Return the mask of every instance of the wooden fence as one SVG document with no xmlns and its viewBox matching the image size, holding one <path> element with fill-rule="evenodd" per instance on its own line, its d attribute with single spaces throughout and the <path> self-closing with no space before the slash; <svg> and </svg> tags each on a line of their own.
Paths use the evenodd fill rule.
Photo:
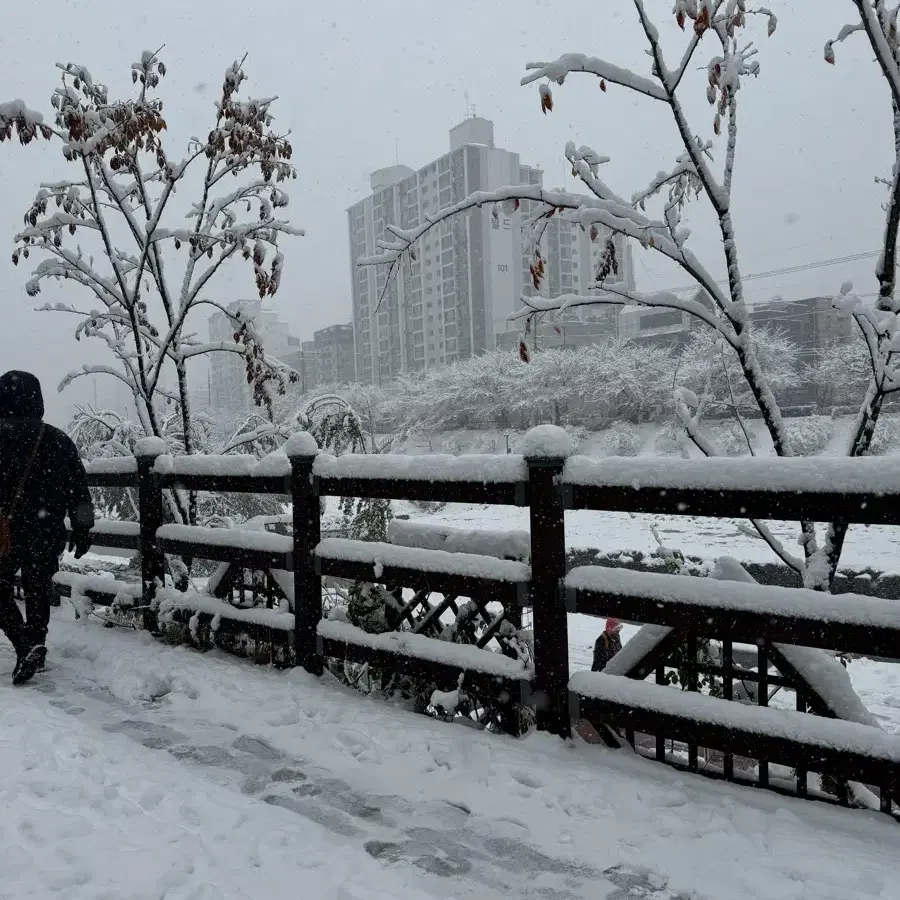
<svg viewBox="0 0 900 900">
<path fill-rule="evenodd" d="M 826 797 L 808 776 L 817 773 L 835 798 L 894 812 L 900 789 L 900 739 L 879 729 L 873 718 L 831 692 L 834 659 L 809 647 L 900 659 L 900 606 L 890 600 L 589 566 L 566 572 L 565 510 L 625 511 L 630 513 L 900 525 L 900 462 L 887 459 L 643 460 L 500 456 L 329 456 L 300 441 L 289 443 L 286 456 L 255 465 L 242 458 L 157 457 L 151 452 L 132 460 L 100 461 L 89 468 L 92 487 L 136 489 L 140 524 L 98 522 L 94 544 L 141 550 L 143 606 L 159 606 L 167 554 L 224 561 L 275 573 L 293 604 L 292 618 L 274 611 L 234 611 L 238 626 L 259 632 L 288 631 L 295 663 L 319 675 L 326 657 L 366 662 L 430 680 L 441 689 L 456 687 L 459 679 L 503 703 L 533 706 L 538 728 L 567 738 L 575 720 L 589 720 L 610 744 L 630 743 L 637 751 L 695 772 L 803 795 Z M 530 564 L 485 555 L 321 538 L 320 498 L 328 496 L 511 505 L 530 509 Z M 292 504 L 293 536 L 164 525 L 164 500 L 166 490 L 279 494 Z M 427 629 L 408 635 L 412 603 L 425 603 L 425 617 L 437 622 L 459 596 L 473 599 L 494 635 L 503 619 L 518 626 L 523 607 L 533 609 L 534 667 L 477 646 L 459 646 L 427 636 Z M 346 623 L 323 619 L 323 581 L 327 576 L 363 581 L 414 592 L 400 619 L 407 635 L 371 635 Z M 648 623 L 606 673 L 570 672 L 567 627 L 570 613 Z M 796 710 L 769 708 L 773 687 L 796 691 Z M 85 590 L 97 599 L 122 587 L 98 583 Z M 221 612 L 197 603 L 192 615 L 221 619 Z M 697 653 L 712 639 L 719 650 L 713 662 Z M 682 692 L 669 686 L 674 670 L 681 672 Z M 444 603 L 432 608 L 422 597 L 443 594 Z M 703 678 L 717 686 L 713 696 L 698 689 Z M 746 666 L 747 648 L 755 648 L 757 666 Z M 489 604 L 502 604 L 502 613 L 489 613 Z"/>
</svg>

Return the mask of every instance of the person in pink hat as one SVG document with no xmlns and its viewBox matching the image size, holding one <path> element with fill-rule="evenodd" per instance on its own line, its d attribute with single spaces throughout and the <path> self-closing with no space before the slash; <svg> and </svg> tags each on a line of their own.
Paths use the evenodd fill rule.
<svg viewBox="0 0 900 900">
<path fill-rule="evenodd" d="M 620 633 L 622 628 L 622 623 L 617 618 L 608 618 L 604 630 L 595 642 L 593 658 L 592 671 L 597 672 L 603 671 L 609 662 L 622 648 Z"/>
</svg>

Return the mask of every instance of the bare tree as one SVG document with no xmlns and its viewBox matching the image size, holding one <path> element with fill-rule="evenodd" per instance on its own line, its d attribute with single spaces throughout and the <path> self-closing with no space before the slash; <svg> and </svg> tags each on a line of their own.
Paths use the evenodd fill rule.
<svg viewBox="0 0 900 900">
<path fill-rule="evenodd" d="M 395 277 L 419 240 L 440 222 L 464 212 L 485 207 L 527 210 L 526 222 L 531 238 L 531 276 L 538 289 L 546 271 L 541 239 L 548 220 L 559 214 L 589 231 L 592 239 L 605 242 L 589 296 L 523 297 L 523 308 L 517 315 L 528 323 L 543 314 L 603 303 L 669 308 L 690 314 L 710 328 L 735 360 L 746 390 L 758 410 L 778 456 L 794 456 L 794 450 L 770 381 L 758 358 L 744 295 L 737 236 L 731 210 L 732 188 L 737 156 L 740 88 L 759 71 L 756 46 L 743 36 L 755 19 L 764 22 L 769 37 L 777 30 L 776 16 L 765 7 L 753 7 L 745 0 L 675 0 L 674 16 L 688 37 L 675 62 L 668 58 L 644 0 L 632 0 L 645 41 L 651 69 L 648 77 L 585 54 L 566 54 L 553 61 L 529 63 L 522 84 L 538 83 L 541 111 L 553 111 L 552 84 L 563 85 L 570 74 L 594 77 L 603 93 L 615 85 L 666 109 L 681 148 L 674 165 L 654 176 L 646 186 L 625 199 L 603 181 L 598 169 L 610 159 L 587 147 L 568 142 L 564 154 L 587 194 L 545 190 L 538 186 L 513 185 L 489 192 L 477 192 L 409 229 L 386 225 L 389 238 L 379 242 L 380 254 L 359 261 L 359 265 L 384 265 Z M 847 283 L 835 301 L 854 316 L 869 349 L 873 374 L 847 454 L 861 455 L 867 452 L 884 398 L 900 386 L 891 365 L 897 309 L 895 294 L 896 243 L 900 217 L 900 162 L 890 178 L 884 250 L 877 269 L 881 292 L 875 310 L 863 308 Z M 672 262 L 709 297 L 709 304 L 669 292 L 644 293 L 628 289 L 617 279 L 618 267 L 614 243 L 606 236 L 618 233 Z M 864 31 L 891 86 L 895 145 L 900 160 L 900 77 L 896 7 L 889 9 L 882 0 L 850 0 L 861 20 L 844 28 L 836 40 Z M 813 523 L 802 523 L 802 560 L 786 552 L 764 523 L 753 523 L 780 559 L 803 576 L 806 586 L 828 590 L 837 568 L 846 527 L 833 524 L 820 547 Z M 700 199 L 714 213 L 728 285 L 721 287 L 688 245 L 689 231 L 682 221 L 687 204 Z M 711 138 L 701 137 L 691 123 L 681 98 L 701 47 L 712 41 L 713 50 L 705 65 L 705 93 L 713 108 Z M 688 435 L 703 453 L 716 454 L 715 444 L 702 433 L 692 392 L 676 385 L 675 404 Z M 717 139 L 725 144 L 717 165 L 714 149 Z M 826 61 L 833 62 L 833 43 L 826 46 Z M 656 217 L 647 211 L 655 203 L 661 208 Z"/>
<path fill-rule="evenodd" d="M 112 357 L 110 364 L 89 364 L 68 376 L 60 387 L 83 375 L 106 374 L 126 384 L 132 395 L 145 433 L 165 437 L 161 407 L 177 409 L 183 453 L 193 452 L 195 429 L 189 400 L 187 366 L 190 359 L 222 351 L 242 355 L 255 402 L 265 407 L 297 374 L 266 355 L 250 318 L 233 313 L 207 293 L 223 265 L 236 257 L 251 264 L 260 299 L 277 292 L 285 262 L 278 243 L 280 236 L 303 234 L 278 215 L 289 201 L 280 184 L 296 176 L 288 137 L 272 129 L 272 98 L 239 100 L 237 95 L 246 76 L 241 60 L 227 67 L 211 128 L 204 139 L 191 138 L 185 158 L 172 158 L 163 146 L 163 102 L 154 93 L 167 71 L 157 52 L 145 51 L 131 69 L 136 96 L 114 101 L 83 65 L 57 63 L 62 79 L 52 96 L 53 124 L 20 102 L 0 103 L 0 141 L 16 137 L 26 145 L 39 138 L 58 142 L 65 160 L 79 170 L 75 178 L 43 184 L 24 217 L 25 229 L 17 235 L 12 260 L 16 264 L 34 254 L 40 259 L 25 287 L 30 297 L 38 294 L 45 279 L 66 280 L 85 288 L 88 304 L 56 303 L 41 308 L 76 316 L 75 338 L 90 337 L 104 341 Z M 233 325 L 233 339 L 209 344 L 187 329 L 190 314 L 201 307 L 214 308 L 228 315 Z M 172 203 L 179 189 L 190 190 L 188 178 L 197 169 L 197 193 L 186 211 Z M 164 227 L 164 219 L 187 213 L 188 226 Z M 225 192 L 224 181 L 229 175 L 239 186 Z M 166 377 L 174 373 L 175 389 L 167 387 Z"/>
</svg>

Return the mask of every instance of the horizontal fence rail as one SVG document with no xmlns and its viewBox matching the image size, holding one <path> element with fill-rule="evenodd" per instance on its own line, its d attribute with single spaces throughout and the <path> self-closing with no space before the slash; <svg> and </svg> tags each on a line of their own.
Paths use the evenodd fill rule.
<svg viewBox="0 0 900 900">
<path fill-rule="evenodd" d="M 248 457 L 174 457 L 154 453 L 87 464 L 92 488 L 136 491 L 139 523 L 98 521 L 92 537 L 97 546 L 140 550 L 142 568 L 140 585 L 60 574 L 57 589 L 107 600 L 129 594 L 148 610 L 147 627 L 155 627 L 154 612 L 164 608 L 220 633 L 247 633 L 283 646 L 285 657 L 318 674 L 329 657 L 432 681 L 442 691 L 463 684 L 503 704 L 533 705 L 539 728 L 567 737 L 575 720 L 588 719 L 609 744 L 630 743 L 663 761 L 741 781 L 751 780 L 740 760 L 754 759 L 754 783 L 779 789 L 787 782 L 770 767 L 776 763 L 792 768 L 798 795 L 808 794 L 808 771 L 836 780 L 838 800 L 876 791 L 880 810 L 894 813 L 900 769 L 900 739 L 884 733 L 855 709 L 830 702 L 805 648 L 900 658 L 900 605 L 889 600 L 585 565 L 566 574 L 564 512 L 577 509 L 674 515 L 900 525 L 900 459 L 595 459 L 536 451 L 520 456 L 330 456 L 292 438 L 285 451 L 257 461 Z M 389 544 L 321 537 L 321 501 L 325 496 L 528 506 L 531 532 L 513 532 L 504 540 L 400 523 L 389 532 Z M 292 504 L 293 536 L 243 528 L 210 529 L 164 523 L 163 491 L 174 490 L 275 494 Z M 382 584 L 398 597 L 398 629 L 374 636 L 344 622 L 323 619 L 323 579 Z M 648 623 L 602 673 L 569 673 L 567 628 L 568 613 Z M 176 595 L 164 588 L 166 554 L 223 563 L 207 595 Z M 244 570 L 263 572 L 293 611 L 236 608 L 226 600 Z M 488 625 L 476 644 L 462 646 L 437 639 L 445 612 L 459 613 L 458 598 L 470 598 Z M 484 648 L 507 627 L 519 627 L 523 607 L 533 611 L 534 667 Z M 797 712 L 767 708 L 773 692 L 787 688 L 797 692 Z M 702 660 L 699 650 L 713 640 L 719 659 Z M 716 696 L 700 693 L 703 678 L 715 686 Z M 435 606 L 426 602 L 431 593 L 444 596 Z M 675 676 L 684 692 L 669 686 Z"/>
</svg>

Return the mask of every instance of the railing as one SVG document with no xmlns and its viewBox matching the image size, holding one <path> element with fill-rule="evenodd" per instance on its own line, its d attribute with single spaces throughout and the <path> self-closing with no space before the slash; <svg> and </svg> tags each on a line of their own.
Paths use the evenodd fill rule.
<svg viewBox="0 0 900 900">
<path fill-rule="evenodd" d="M 145 453 L 134 460 L 92 465 L 89 479 L 94 487 L 136 488 L 141 524 L 98 523 L 94 543 L 141 550 L 143 607 L 160 607 L 166 553 L 225 561 L 272 571 L 292 603 L 292 616 L 273 610 L 237 610 L 225 616 L 251 631 L 284 633 L 293 660 L 314 674 L 322 673 L 324 658 L 348 659 L 431 679 L 439 687 L 453 688 L 461 679 L 505 703 L 534 706 L 538 728 L 567 738 L 576 719 L 588 719 L 611 745 L 619 742 L 620 728 L 631 745 L 656 758 L 694 771 L 804 795 L 820 793 L 808 783 L 809 771 L 824 776 L 841 802 L 870 803 L 890 814 L 900 793 L 900 738 L 885 734 L 860 705 L 835 689 L 840 663 L 812 648 L 900 658 L 900 605 L 889 600 L 588 566 L 566 572 L 564 511 L 578 509 L 676 515 L 900 525 L 900 462 L 891 459 L 595 460 L 574 456 L 330 456 L 301 441 L 291 441 L 284 457 L 270 457 L 258 464 L 242 458 L 174 458 Z M 320 498 L 329 496 L 510 505 L 530 508 L 530 563 L 479 554 L 321 538 Z M 458 646 L 427 636 L 428 630 L 374 636 L 343 622 L 323 620 L 323 581 L 330 576 L 414 591 L 404 613 L 430 593 L 442 593 L 445 602 L 426 609 L 425 620 L 435 622 L 461 597 L 472 598 L 496 632 L 502 619 L 518 624 L 523 607 L 533 609 L 534 668 L 479 646 Z M 163 525 L 163 491 L 176 489 L 281 494 L 292 504 L 293 536 Z M 650 623 L 602 673 L 569 673 L 568 613 Z M 194 616 L 222 620 L 222 607 L 208 598 L 174 599 Z M 798 710 L 768 709 L 772 686 L 796 690 Z M 716 665 L 698 660 L 698 646 L 709 639 L 720 642 Z M 697 692 L 701 675 L 715 680 L 722 699 Z M 684 693 L 668 686 L 674 666 L 680 670 Z M 755 648 L 756 669 L 748 667 L 748 647 Z M 503 605 L 496 617 L 486 610 L 491 603 Z M 776 765 L 790 767 L 793 786 Z"/>
</svg>

